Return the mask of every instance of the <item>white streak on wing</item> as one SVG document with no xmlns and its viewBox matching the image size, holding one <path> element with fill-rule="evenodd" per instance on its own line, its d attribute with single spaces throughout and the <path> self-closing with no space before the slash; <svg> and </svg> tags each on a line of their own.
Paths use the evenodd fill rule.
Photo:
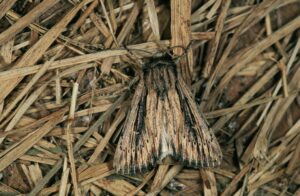
<svg viewBox="0 0 300 196">
<path fill-rule="evenodd" d="M 162 159 L 169 155 L 173 155 L 173 149 L 172 151 L 171 141 L 172 141 L 170 137 L 170 135 L 168 135 L 167 125 L 168 121 L 167 123 L 167 116 L 165 112 L 163 115 L 163 127 L 161 141 L 161 147 L 162 145 L 160 157 L 159 159 L 162 160 L 164 160 Z"/>
</svg>

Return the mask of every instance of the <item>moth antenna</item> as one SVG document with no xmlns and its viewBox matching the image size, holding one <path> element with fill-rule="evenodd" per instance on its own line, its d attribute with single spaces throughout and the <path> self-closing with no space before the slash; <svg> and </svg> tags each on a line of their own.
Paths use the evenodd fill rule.
<svg viewBox="0 0 300 196">
<path fill-rule="evenodd" d="M 186 47 L 179 45 L 173 46 L 168 48 L 168 51 L 167 51 L 169 55 L 170 55 L 174 58 L 180 58 L 186 55 L 189 49 L 191 48 L 193 41 L 190 41 L 188 45 Z M 175 56 L 170 53 L 171 49 L 172 50 L 176 48 L 180 48 L 184 51 L 182 55 Z"/>
</svg>

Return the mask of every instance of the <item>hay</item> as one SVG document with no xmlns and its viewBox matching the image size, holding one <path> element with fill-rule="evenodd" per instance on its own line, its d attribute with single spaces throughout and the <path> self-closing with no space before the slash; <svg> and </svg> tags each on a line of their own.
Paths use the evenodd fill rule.
<svg viewBox="0 0 300 196">
<path fill-rule="evenodd" d="M 300 151 L 300 100 L 298 95 L 300 88 L 299 34 L 300 24 L 300 3 L 296 0 L 233 1 L 229 0 L 173 0 L 169 1 L 141 0 L 112 1 L 98 0 L 45 0 L 27 1 L 5 0 L 0 3 L 0 139 L 0 194 L 59 195 L 171 195 L 300 195 L 300 175 L 299 171 Z M 201 169 L 186 168 L 179 165 L 161 165 L 146 174 L 134 176 L 119 175 L 115 173 L 111 163 L 123 123 L 130 105 L 130 97 L 143 62 L 148 57 L 165 51 L 171 47 L 174 55 L 183 55 L 177 65 L 185 81 L 190 85 L 200 109 L 216 134 L 224 155 L 221 168 Z"/>
</svg>

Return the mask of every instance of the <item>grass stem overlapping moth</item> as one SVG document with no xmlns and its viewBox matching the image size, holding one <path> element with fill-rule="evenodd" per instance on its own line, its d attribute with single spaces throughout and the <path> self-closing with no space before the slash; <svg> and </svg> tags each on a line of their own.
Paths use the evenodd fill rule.
<svg viewBox="0 0 300 196">
<path fill-rule="evenodd" d="M 118 173 L 129 174 L 134 174 L 137 172 L 143 172 L 150 169 L 165 158 L 170 156 L 172 160 L 186 166 L 199 168 L 204 167 L 213 167 L 221 165 L 222 153 L 217 140 L 213 133 L 208 127 L 205 121 L 199 112 L 195 102 L 192 97 L 191 92 L 176 69 L 176 65 L 171 56 L 167 54 L 157 57 L 152 57 L 149 62 L 144 67 L 132 99 L 131 107 L 125 122 L 120 139 L 115 152 L 113 166 Z"/>
</svg>

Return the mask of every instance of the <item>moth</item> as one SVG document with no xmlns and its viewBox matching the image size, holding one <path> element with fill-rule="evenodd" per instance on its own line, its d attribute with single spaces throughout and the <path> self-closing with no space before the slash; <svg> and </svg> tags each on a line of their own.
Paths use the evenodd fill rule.
<svg viewBox="0 0 300 196">
<path fill-rule="evenodd" d="M 159 57 L 152 57 L 143 69 L 132 99 L 131 107 L 122 130 L 120 138 L 114 157 L 113 165 L 117 173 L 130 174 L 141 173 L 154 167 L 166 157 L 171 157 L 171 159 L 185 166 L 197 168 L 214 167 L 221 165 L 222 153 L 217 140 L 211 129 L 209 129 L 204 119 L 198 110 L 195 102 L 192 97 L 191 91 L 177 71 L 175 62 L 170 55 L 166 54 Z"/>
</svg>

